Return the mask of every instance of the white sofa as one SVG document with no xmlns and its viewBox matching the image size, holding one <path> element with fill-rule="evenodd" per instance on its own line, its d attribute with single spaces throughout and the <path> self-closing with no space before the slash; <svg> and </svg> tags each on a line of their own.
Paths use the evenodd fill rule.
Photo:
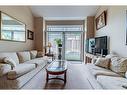
<svg viewBox="0 0 127 95">
<path fill-rule="evenodd" d="M 33 51 L 16 52 L 12 52 L 0 53 L 0 89 L 20 89 L 31 79 L 40 71 L 46 66 L 48 59 L 46 56 L 41 57 L 43 56 L 38 56 L 38 53 L 36 50 L 31 50 Z M 8 57 L 12 59 L 14 63 L 16 63 L 15 67 L 12 68 L 12 65 L 7 63 L 5 63 L 4 59 Z M 40 52 L 39 54 L 40 55 Z"/>
<path fill-rule="evenodd" d="M 120 64 L 116 62 L 115 64 L 114 61 L 111 59 L 116 57 L 111 56 L 113 57 L 109 57 L 110 62 L 109 63 L 109 68 L 104 68 L 93 63 L 88 63 L 84 66 L 86 66 L 88 71 L 86 71 L 90 73 L 89 75 L 93 76 L 92 79 L 93 77 L 95 81 L 96 80 L 99 85 L 94 84 L 97 83 L 90 78 L 92 77 L 88 77 L 88 79 L 95 90 L 96 89 L 127 89 L 127 59 L 125 58 L 124 62 L 124 66 L 121 62 Z M 119 61 L 120 63 L 121 57 L 118 57 L 120 58 L 116 60 L 116 58 L 115 61 Z M 117 71 L 120 70 L 122 71 L 122 74 L 115 71 Z M 120 66 L 118 67 L 116 66 Z M 121 69 L 120 67 L 121 66 Z"/>
</svg>

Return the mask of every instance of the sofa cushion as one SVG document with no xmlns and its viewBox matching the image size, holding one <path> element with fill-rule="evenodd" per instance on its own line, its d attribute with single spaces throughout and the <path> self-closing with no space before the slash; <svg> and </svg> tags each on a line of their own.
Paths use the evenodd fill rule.
<svg viewBox="0 0 127 95">
<path fill-rule="evenodd" d="M 8 57 L 14 60 L 16 64 L 19 64 L 19 60 L 17 54 L 15 52 L 12 52 L 8 53 L 0 53 L 0 62 L 3 63 L 4 63 L 4 58 L 7 57 Z"/>
<path fill-rule="evenodd" d="M 36 66 L 42 65 L 46 65 L 46 62 L 41 58 L 35 58 L 37 59 L 33 59 L 25 62 L 22 64 L 36 64 Z"/>
<path fill-rule="evenodd" d="M 119 57 L 115 57 L 111 58 L 111 60 L 110 69 L 115 72 L 119 74 L 124 75 L 127 70 L 127 58 Z"/>
<path fill-rule="evenodd" d="M 0 64 L 0 77 L 6 74 L 7 74 L 7 71 L 8 73 L 11 69 L 11 65 L 7 64 Z"/>
<path fill-rule="evenodd" d="M 36 66 L 43 65 L 44 67 L 47 63 L 48 58 L 47 60 L 46 58 L 48 57 L 40 57 L 42 58 L 38 58 L 34 59 L 24 62 L 24 64 L 36 64 Z"/>
<path fill-rule="evenodd" d="M 8 73 L 7 75 L 8 79 L 14 79 L 23 75 L 29 72 L 35 68 L 35 64 L 20 64 L 15 67 L 17 68 L 15 68 L 9 72 Z"/>
<path fill-rule="evenodd" d="M 24 52 L 18 52 L 17 54 L 19 58 L 19 62 L 22 63 L 23 63 L 30 60 L 31 59 L 30 54 L 30 52 L 26 51 Z"/>
<path fill-rule="evenodd" d="M 5 57 L 4 60 L 4 61 L 6 64 L 10 64 L 12 68 L 12 69 L 16 67 L 16 63 L 13 59 L 9 57 Z"/>
<path fill-rule="evenodd" d="M 101 66 L 99 67 L 107 68 L 108 70 L 110 61 L 108 58 L 98 58 L 95 63 L 96 66 Z"/>
<path fill-rule="evenodd" d="M 118 74 L 113 72 L 110 70 L 100 67 L 97 66 L 93 64 L 88 64 L 86 65 L 88 69 L 89 69 L 93 76 L 94 74 L 94 77 L 98 77 L 96 76 L 100 75 L 113 76 L 119 77 L 122 76 Z"/>
<path fill-rule="evenodd" d="M 120 75 L 109 70 L 105 69 L 101 70 L 97 69 L 93 69 L 92 71 L 91 69 L 92 74 L 96 77 L 100 75 L 111 76 L 120 77 Z"/>
<path fill-rule="evenodd" d="M 37 50 L 32 50 L 30 51 L 31 59 L 35 59 L 37 56 Z"/>
<path fill-rule="evenodd" d="M 97 82 L 98 80 L 99 84 L 101 84 L 101 86 L 105 89 L 126 89 L 123 87 L 127 86 L 127 79 L 122 77 L 118 77 L 108 76 L 103 76 L 99 75 L 101 76 L 97 76 Z"/>
</svg>

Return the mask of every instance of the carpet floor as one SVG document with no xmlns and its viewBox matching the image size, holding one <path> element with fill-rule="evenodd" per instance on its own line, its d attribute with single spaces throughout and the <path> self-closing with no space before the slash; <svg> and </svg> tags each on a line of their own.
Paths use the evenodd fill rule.
<svg viewBox="0 0 127 95">
<path fill-rule="evenodd" d="M 68 61 L 69 63 L 74 64 L 83 64 L 83 62 L 81 61 Z"/>
<path fill-rule="evenodd" d="M 49 80 L 47 84 L 46 81 L 46 73 L 45 69 L 44 69 L 38 73 L 35 77 L 28 82 L 22 89 L 92 89 L 92 87 L 89 82 L 86 76 L 85 68 L 83 67 L 85 67 L 84 64 L 73 64 L 70 62 L 68 62 L 67 78 L 67 81 L 65 85 L 64 82 L 61 80 Z M 49 76 L 52 77 L 63 77 L 63 75 L 59 75 L 61 76 Z"/>
</svg>

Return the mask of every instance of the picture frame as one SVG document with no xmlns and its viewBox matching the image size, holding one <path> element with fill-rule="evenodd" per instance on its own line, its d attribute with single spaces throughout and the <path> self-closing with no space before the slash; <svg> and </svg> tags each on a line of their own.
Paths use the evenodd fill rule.
<svg viewBox="0 0 127 95">
<path fill-rule="evenodd" d="M 30 31 L 32 30 L 27 30 L 27 39 L 34 40 L 34 32 Z"/>
<path fill-rule="evenodd" d="M 15 18 L 8 14 L 1 11 L 0 12 L 0 23 L 1 21 L 0 26 L 0 40 L 7 41 L 17 42 L 21 42 L 25 43 L 26 41 L 26 24 L 20 21 L 16 18 Z"/>
<path fill-rule="evenodd" d="M 95 19 L 96 25 L 96 30 L 98 30 L 103 27 L 106 26 L 107 22 L 106 21 L 107 12 L 105 11 L 104 11 Z"/>
</svg>

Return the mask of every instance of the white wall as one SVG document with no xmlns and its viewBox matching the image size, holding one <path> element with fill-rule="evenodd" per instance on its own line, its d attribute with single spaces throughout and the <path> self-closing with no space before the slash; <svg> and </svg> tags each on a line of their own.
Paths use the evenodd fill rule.
<svg viewBox="0 0 127 95">
<path fill-rule="evenodd" d="M 0 11 L 4 12 L 13 17 L 19 20 L 25 24 L 26 24 L 26 29 L 28 29 L 34 31 L 33 18 L 31 11 L 29 8 L 30 7 L 22 6 L 0 6 Z M 27 40 L 25 43 L 21 42 L 4 41 L 0 41 L 0 52 L 9 51 L 20 51 L 32 49 L 34 48 L 34 41 L 32 40 Z"/>
<path fill-rule="evenodd" d="M 126 14 L 127 6 L 106 6 L 104 7 L 100 7 L 100 8 L 97 13 L 96 16 L 96 17 L 101 13 L 103 12 L 101 11 L 107 10 L 107 25 L 104 27 L 95 32 L 95 36 L 105 36 L 105 35 L 109 36 L 110 39 L 109 44 L 109 49 L 111 53 L 112 51 L 115 52 L 121 56 L 126 56 L 127 58 L 127 52 L 126 37 L 126 25 L 127 27 L 126 21 L 126 17 L 127 19 Z"/>
</svg>

